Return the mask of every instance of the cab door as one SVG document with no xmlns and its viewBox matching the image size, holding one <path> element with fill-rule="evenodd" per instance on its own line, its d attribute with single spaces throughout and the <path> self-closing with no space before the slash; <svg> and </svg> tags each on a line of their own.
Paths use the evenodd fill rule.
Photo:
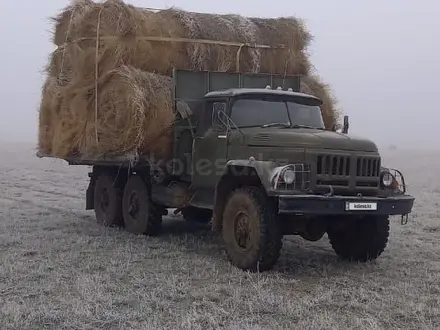
<svg viewBox="0 0 440 330">
<path fill-rule="evenodd" d="M 227 105 L 226 100 L 210 100 L 206 102 L 203 114 L 198 124 L 196 135 L 193 144 L 192 171 L 192 186 L 195 188 L 214 188 L 221 177 L 227 161 L 228 139 L 227 128 L 219 120 L 219 113 L 226 113 Z"/>
</svg>

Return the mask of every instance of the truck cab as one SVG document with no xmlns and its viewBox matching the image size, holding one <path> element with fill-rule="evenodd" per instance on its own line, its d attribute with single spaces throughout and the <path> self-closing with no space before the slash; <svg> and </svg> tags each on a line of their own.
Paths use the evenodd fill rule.
<svg viewBox="0 0 440 330">
<path fill-rule="evenodd" d="M 371 140 L 347 135 L 348 123 L 346 119 L 343 132 L 325 128 L 320 108 L 321 100 L 313 96 L 299 92 L 301 77 L 175 70 L 173 98 L 176 116 L 173 128 L 173 156 L 165 162 L 158 162 L 149 157 L 135 163 L 114 159 L 75 162 L 93 166 L 87 197 L 87 209 L 94 209 L 99 222 L 107 224 L 120 224 L 133 233 L 158 234 L 162 218 L 171 209 L 181 212 L 186 220 L 210 222 L 214 231 L 221 233 L 230 261 L 242 270 L 261 271 L 271 269 L 278 259 L 284 235 L 299 235 L 309 241 L 319 240 L 327 233 L 334 251 L 343 259 L 364 262 L 379 257 L 387 245 L 389 233 L 389 216 L 401 215 L 404 220 L 412 209 L 415 198 L 407 194 L 405 181 L 401 171 L 384 167 L 377 146 Z"/>
</svg>

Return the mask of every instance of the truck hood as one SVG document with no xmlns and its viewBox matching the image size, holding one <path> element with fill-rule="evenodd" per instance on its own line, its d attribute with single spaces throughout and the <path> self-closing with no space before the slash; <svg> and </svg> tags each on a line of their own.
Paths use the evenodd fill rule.
<svg viewBox="0 0 440 330">
<path fill-rule="evenodd" d="M 376 144 L 370 140 L 336 132 L 315 129 L 297 128 L 247 128 L 242 130 L 245 135 L 246 142 L 248 146 L 286 147 L 301 147 L 308 148 L 331 149 L 353 151 L 378 152 Z"/>
</svg>

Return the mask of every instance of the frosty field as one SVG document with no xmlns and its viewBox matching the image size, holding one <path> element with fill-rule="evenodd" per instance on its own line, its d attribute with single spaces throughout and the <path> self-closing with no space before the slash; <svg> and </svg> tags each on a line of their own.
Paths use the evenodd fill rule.
<svg viewBox="0 0 440 330">
<path fill-rule="evenodd" d="M 402 226 L 398 217 L 392 218 L 390 241 L 384 253 L 377 261 L 365 264 L 351 264 L 340 261 L 332 250 L 326 237 L 317 243 L 311 243 L 294 236 L 285 237 L 281 257 L 274 270 L 259 274 L 247 274 L 230 265 L 224 252 L 221 239 L 211 234 L 209 226 L 188 224 L 178 216 L 169 216 L 165 219 L 163 236 L 155 238 L 131 235 L 121 230 L 104 228 L 96 223 L 93 212 L 84 210 L 88 168 L 71 166 L 60 160 L 37 159 L 32 145 L 1 144 L 0 152 L 0 329 L 220 329 L 440 329 L 440 180 L 438 174 L 440 167 L 440 152 L 416 151 L 382 151 L 385 165 L 397 167 L 403 171 L 411 194 L 417 198 L 408 225 Z"/>
</svg>

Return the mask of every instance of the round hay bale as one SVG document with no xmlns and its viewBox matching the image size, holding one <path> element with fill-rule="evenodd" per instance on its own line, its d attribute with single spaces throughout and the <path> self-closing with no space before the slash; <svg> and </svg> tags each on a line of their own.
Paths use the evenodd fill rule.
<svg viewBox="0 0 440 330">
<path fill-rule="evenodd" d="M 178 22 L 179 26 L 183 27 L 183 31 L 176 30 L 176 32 L 184 32 L 176 37 L 222 41 L 246 44 L 256 44 L 274 46 L 285 45 L 286 49 L 267 49 L 247 47 L 243 47 L 240 52 L 240 72 L 262 72 L 284 74 L 307 74 L 310 67 L 308 60 L 304 52 L 312 38 L 300 20 L 293 17 L 274 19 L 250 18 L 232 14 L 224 15 L 188 12 L 181 10 L 171 9 L 158 12 L 157 15 L 163 16 L 166 22 Z M 236 71 L 236 56 L 240 47 L 198 43 L 189 43 L 185 46 L 189 69 L 198 70 L 225 71 Z"/>
<path fill-rule="evenodd" d="M 122 65 L 131 65 L 143 70 L 170 76 L 174 67 L 182 69 L 222 71 L 236 71 L 236 58 L 239 47 L 222 45 L 171 41 L 160 42 L 142 39 L 146 37 L 185 38 L 242 43 L 275 45 L 284 44 L 289 50 L 267 50 L 243 47 L 240 53 L 240 72 L 263 72 L 283 74 L 307 74 L 310 66 L 304 50 L 312 38 L 299 19 L 293 18 L 266 19 L 248 18 L 237 15 L 222 15 L 186 12 L 181 10 L 171 9 L 155 12 L 128 5 L 120 0 L 110 0 L 97 4 L 87 0 L 83 0 L 68 7 L 56 19 L 55 43 L 59 45 L 84 38 L 88 39 L 77 42 L 83 50 L 89 48 L 95 49 L 98 24 L 99 21 L 99 54 L 108 53 L 112 56 L 103 56 L 100 65 L 112 69 Z"/>
<path fill-rule="evenodd" d="M 56 120 L 56 116 L 59 111 L 60 103 L 61 102 L 60 91 L 56 78 L 49 76 L 43 86 L 42 90 L 42 94 L 39 112 L 38 146 L 39 151 L 46 154 L 52 154 L 52 142 L 54 138 L 54 124 Z"/>
<path fill-rule="evenodd" d="M 72 41 L 76 39 L 77 35 L 75 32 L 82 23 L 82 19 L 88 11 L 92 10 L 95 7 L 99 5 L 91 0 L 75 0 L 77 1 L 72 1 L 70 5 L 66 7 L 56 16 L 51 18 L 54 23 L 55 27 L 52 40 L 55 45 L 60 46 L 64 44 Z"/>
<path fill-rule="evenodd" d="M 268 72 L 282 74 L 294 74 L 307 75 L 311 68 L 306 51 L 313 37 L 307 29 L 302 19 L 294 17 L 282 17 L 271 19 L 253 18 L 251 19 L 258 29 L 259 33 L 258 38 L 259 43 L 262 44 L 275 46 L 283 44 L 286 46 L 286 49 L 273 50 L 261 49 L 261 67 Z"/>
<path fill-rule="evenodd" d="M 132 65 L 142 70 L 171 75 L 172 67 L 185 67 L 185 59 L 182 55 L 183 44 L 175 42 L 161 42 L 142 40 L 142 36 L 171 37 L 179 34 L 177 30 L 181 29 L 176 22 L 166 21 L 162 16 L 150 11 L 136 8 L 119 0 L 109 0 L 99 4 L 86 0 L 67 7 L 55 20 L 55 43 L 63 48 L 68 47 L 68 51 L 73 50 L 69 46 L 74 43 L 83 50 L 83 54 L 88 60 L 82 60 L 86 65 L 76 67 L 76 71 L 93 72 L 96 60 L 104 71 L 112 70 L 122 65 Z M 99 52 L 96 58 L 96 40 L 98 24 L 99 21 Z"/>
<path fill-rule="evenodd" d="M 172 104 L 172 82 L 171 78 L 139 70 L 130 66 L 123 66 L 110 72 L 100 81 L 98 91 L 98 110 L 95 114 L 95 88 L 86 88 L 79 90 L 74 94 L 70 93 L 68 96 L 70 108 L 70 127 L 80 127 L 81 129 L 75 133 L 76 137 L 66 144 L 75 146 L 70 150 L 77 149 L 82 156 L 123 155 L 134 153 L 139 155 L 149 153 L 159 157 L 166 157 L 171 150 L 172 134 L 170 129 L 174 120 L 174 114 Z"/>
<path fill-rule="evenodd" d="M 254 44 L 258 43 L 258 28 L 250 19 L 237 15 L 221 15 L 189 12 L 173 9 L 161 11 L 157 14 L 164 18 L 165 21 L 177 22 L 182 28 L 176 37 L 195 39 L 244 43 L 250 43 Z M 239 48 L 235 46 L 225 46 L 212 44 L 194 43 L 189 43 L 184 45 L 186 52 L 187 61 L 190 69 L 197 70 L 226 71 L 235 71 L 236 67 L 236 56 Z M 242 64 L 241 70 L 255 72 L 259 71 L 261 54 L 259 49 L 251 48 L 245 48 L 241 50 L 242 58 L 247 57 L 248 61 Z"/>
<path fill-rule="evenodd" d="M 85 124 L 84 120 L 76 111 L 72 111 L 69 104 L 64 97 L 62 97 L 58 113 L 53 115 L 53 123 L 54 137 L 52 141 L 52 155 L 62 158 L 79 154 L 78 149 L 78 140 L 80 136 L 82 128 Z"/>
<path fill-rule="evenodd" d="M 55 78 L 59 86 L 66 86 L 75 79 L 82 79 L 84 74 L 88 70 L 78 70 L 78 68 L 85 68 L 86 64 L 94 64 L 94 59 L 85 59 L 84 52 L 76 43 L 66 45 L 66 47 L 56 49 L 50 56 L 47 64 L 45 70 L 48 75 Z"/>
</svg>

